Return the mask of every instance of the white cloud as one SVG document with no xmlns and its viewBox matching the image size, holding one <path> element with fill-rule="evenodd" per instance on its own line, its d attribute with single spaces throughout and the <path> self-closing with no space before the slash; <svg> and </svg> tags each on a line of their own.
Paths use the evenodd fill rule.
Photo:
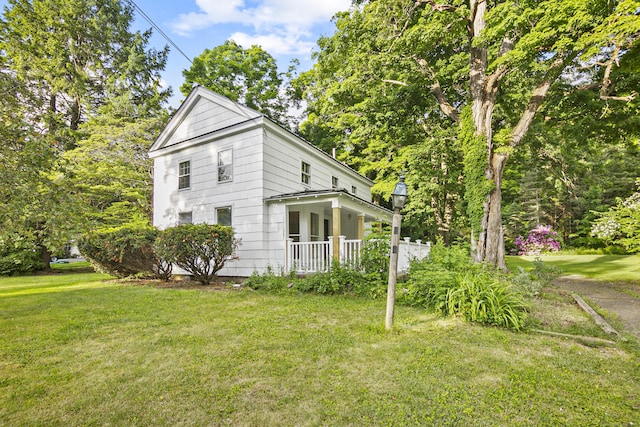
<svg viewBox="0 0 640 427">
<path fill-rule="evenodd" d="M 315 40 L 308 40 L 312 33 L 309 29 L 317 24 L 327 23 L 336 12 L 349 9 L 352 0 L 201 0 L 195 0 L 201 11 L 179 15 L 172 27 L 175 32 L 181 35 L 191 35 L 199 30 L 205 29 L 216 24 L 236 24 L 247 27 L 253 27 L 253 35 L 246 32 L 236 32 L 229 37 L 245 47 L 255 44 L 261 45 L 265 50 L 273 54 L 282 53 L 286 54 L 307 53 L 315 46 Z"/>
<path fill-rule="evenodd" d="M 270 34 L 252 35 L 240 32 L 232 33 L 229 38 L 244 47 L 247 48 L 253 45 L 257 45 L 262 47 L 266 51 L 273 55 L 294 55 L 301 54 L 308 55 L 316 45 L 311 41 L 305 41 L 295 36 L 287 35 Z"/>
</svg>

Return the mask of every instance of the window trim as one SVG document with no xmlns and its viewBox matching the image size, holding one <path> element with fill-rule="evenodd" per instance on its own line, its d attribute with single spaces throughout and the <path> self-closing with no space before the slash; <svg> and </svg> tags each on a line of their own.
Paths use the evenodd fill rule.
<svg viewBox="0 0 640 427">
<path fill-rule="evenodd" d="M 191 188 L 192 163 L 191 159 L 180 161 L 178 163 L 178 191 L 187 190 Z M 188 168 L 188 172 L 183 174 L 182 165 L 187 164 Z M 182 187 L 182 179 L 187 177 L 187 185 Z"/>
<path fill-rule="evenodd" d="M 217 164 L 216 168 L 217 174 L 217 183 L 223 183 L 232 182 L 234 173 L 233 168 L 234 161 L 233 156 L 233 147 L 223 149 L 219 150 L 217 154 Z M 220 162 L 221 158 L 221 154 L 225 153 L 230 151 L 230 164 L 226 165 L 221 165 L 226 168 L 230 168 L 231 172 L 229 178 L 225 180 L 220 179 L 221 175 L 220 174 L 221 166 Z"/>
</svg>

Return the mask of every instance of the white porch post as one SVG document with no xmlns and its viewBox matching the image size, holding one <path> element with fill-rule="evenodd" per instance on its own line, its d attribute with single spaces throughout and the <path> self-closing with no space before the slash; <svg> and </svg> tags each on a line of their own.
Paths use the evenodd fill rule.
<svg viewBox="0 0 640 427">
<path fill-rule="evenodd" d="M 291 238 L 286 239 L 285 256 L 285 271 L 286 273 L 290 272 L 293 267 L 294 262 L 293 261 L 293 256 L 292 243 L 295 241 Z"/>
<path fill-rule="evenodd" d="M 357 232 L 357 236 L 358 240 L 362 241 L 364 240 L 365 224 L 365 215 L 363 214 L 358 214 Z"/>
</svg>

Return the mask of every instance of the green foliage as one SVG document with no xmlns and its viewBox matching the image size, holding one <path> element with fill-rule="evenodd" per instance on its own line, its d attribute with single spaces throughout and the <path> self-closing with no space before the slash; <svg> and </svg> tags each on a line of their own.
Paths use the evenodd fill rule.
<svg viewBox="0 0 640 427">
<path fill-rule="evenodd" d="M 630 253 L 640 253 L 640 178 L 637 182 L 638 190 L 630 196 L 624 200 L 618 200 L 617 205 L 611 208 L 605 213 L 593 224 L 592 231 L 592 235 L 599 237 L 609 243 L 614 242 L 622 246 Z"/>
<path fill-rule="evenodd" d="M 76 147 L 80 138 L 92 138 L 82 131 L 99 134 L 95 126 L 84 129 L 82 125 L 96 116 L 109 113 L 111 117 L 128 118 L 129 122 L 143 121 L 148 114 L 158 114 L 170 91 L 161 89 L 159 72 L 164 66 L 168 51 L 146 50 L 151 32 L 130 32 L 130 24 L 133 19 L 133 5 L 119 0 L 89 0 L 80 2 L 68 0 L 8 0 L 0 24 L 0 133 L 4 142 L 0 152 L 0 228 L 11 226 L 22 234 L 34 236 L 46 268 L 49 254 L 58 250 L 84 231 L 127 223 L 137 213 L 128 211 L 131 206 L 146 205 L 145 220 L 131 222 L 148 222 L 148 182 L 142 185 L 129 181 L 126 186 L 110 185 L 132 176 L 115 167 L 109 170 L 109 157 L 85 155 L 84 171 L 78 165 L 78 158 L 64 158 L 63 153 Z M 110 212 L 110 224 L 86 224 L 84 215 L 96 220 L 93 209 L 99 204 L 101 210 L 120 201 L 125 202 Z M 101 181 L 89 191 L 76 181 L 88 177 L 87 170 L 97 170 Z M 109 134 L 117 138 L 124 137 L 120 128 L 136 133 L 121 122 L 96 138 Z M 130 151 L 126 156 L 132 162 L 139 160 Z M 121 160 L 117 148 L 110 155 Z M 103 192 L 96 190 L 101 184 Z"/>
<path fill-rule="evenodd" d="M 457 286 L 448 289 L 444 305 L 438 308 L 445 314 L 452 315 L 460 315 L 467 321 L 492 325 L 519 330 L 524 328 L 528 306 L 523 296 L 506 283 L 495 279 L 485 272 L 484 274 L 478 274 L 468 273 L 461 277 Z"/>
<path fill-rule="evenodd" d="M 467 206 L 467 213 L 470 224 L 475 233 L 479 232 L 482 218 L 484 214 L 484 205 L 490 192 L 495 188 L 494 182 L 486 177 L 486 171 L 488 167 L 487 160 L 487 146 L 486 137 L 480 135 L 476 135 L 470 108 L 466 107 L 463 111 L 461 117 L 460 138 L 463 149 L 464 157 L 464 172 L 465 192 L 464 196 Z"/>
<path fill-rule="evenodd" d="M 637 12 L 640 2 L 632 0 L 622 2 L 561 0 L 554 2 L 433 2 L 406 0 L 356 1 L 357 7 L 335 16 L 335 34 L 321 38 L 314 68 L 300 78 L 307 103 L 307 121 L 301 126 L 303 135 L 329 153 L 335 147 L 340 159 L 376 181 L 375 196 L 386 200 L 400 170 L 409 169 L 407 180 L 412 192 L 406 215 L 422 235 L 466 234 L 464 219 L 479 233 L 486 195 L 498 184 L 508 186 L 508 204 L 500 205 L 500 193 L 495 193 L 494 206 L 505 206 L 506 234 L 514 237 L 539 223 L 548 223 L 561 232 L 564 242 L 573 233 L 585 238 L 590 228 L 589 210 L 606 210 L 600 207 L 618 187 L 615 180 L 606 185 L 605 150 L 596 148 L 637 141 L 640 98 L 637 94 L 640 21 Z M 493 221 L 485 241 L 501 246 L 502 229 Z M 612 159 L 613 175 L 635 169 Z M 490 164 L 497 152 L 507 162 Z M 474 25 L 485 28 L 469 37 Z M 541 201 L 542 211 L 536 211 L 536 201 Z M 537 212 L 543 217 L 538 221 L 532 221 Z M 528 147 L 537 148 L 521 156 Z"/>
<path fill-rule="evenodd" d="M 180 89 L 186 96 L 191 90 L 195 82 L 213 91 L 256 110 L 284 125 L 289 125 L 291 118 L 287 114 L 289 103 L 286 97 L 283 82 L 283 76 L 279 73 L 275 59 L 259 46 L 251 46 L 248 50 L 231 40 L 226 40 L 224 44 L 211 49 L 207 49 L 193 60 L 191 67 L 183 72 L 185 81 Z"/>
<path fill-rule="evenodd" d="M 432 248 L 429 258 L 412 264 L 408 281 L 399 296 L 398 302 L 410 305 L 431 308 L 444 315 L 458 315 L 469 321 L 520 330 L 524 327 L 527 316 L 527 303 L 523 293 L 515 287 L 500 273 L 472 264 L 468 250 L 459 246 L 445 247 L 442 241 L 438 241 Z"/>
<path fill-rule="evenodd" d="M 158 235 L 158 230 L 148 227 L 125 226 L 123 227 L 89 233 L 83 236 L 78 245 L 82 255 L 98 270 L 121 278 L 140 275 L 168 280 L 171 275 L 171 265 L 161 260 L 154 251 L 154 244 Z"/>
<path fill-rule="evenodd" d="M 43 269 L 45 265 L 40 258 L 40 250 L 34 237 L 18 233 L 19 232 L 8 230 L 3 230 L 0 233 L 0 276 L 28 273 Z"/>
<path fill-rule="evenodd" d="M 113 228 L 131 224 L 150 225 L 152 216 L 152 163 L 147 154 L 150 143 L 160 131 L 167 119 L 167 114 L 158 114 L 153 117 L 137 118 L 133 117 L 121 118 L 112 107 L 109 112 L 89 120 L 81 129 L 85 137 L 79 140 L 76 148 L 63 154 L 69 173 L 65 180 L 69 190 L 74 192 L 82 208 L 70 212 L 69 219 L 76 229 L 84 230 Z"/>
<path fill-rule="evenodd" d="M 211 283 L 216 278 L 216 274 L 224 265 L 227 259 L 232 256 L 240 242 L 234 238 L 233 228 L 216 224 L 181 224 L 161 231 L 156 241 L 155 248 L 159 257 L 187 271 L 199 282 L 204 285 Z"/>
<path fill-rule="evenodd" d="M 386 282 L 381 279 L 379 273 L 366 273 L 352 266 L 333 263 L 329 271 L 316 273 L 303 277 L 297 277 L 294 272 L 287 274 L 281 273 L 276 275 L 270 267 L 267 272 L 263 274 L 254 273 L 245 281 L 245 285 L 253 289 L 259 289 L 277 293 L 292 292 L 315 293 L 325 295 L 356 295 L 368 298 L 377 298 L 386 294 Z"/>
<path fill-rule="evenodd" d="M 390 233 L 386 232 L 372 232 L 365 237 L 360 253 L 360 267 L 364 273 L 376 281 L 383 282 L 388 278 L 390 246 Z"/>
<path fill-rule="evenodd" d="M 252 274 L 244 283 L 245 286 L 255 290 L 263 290 L 276 293 L 285 291 L 294 287 L 300 280 L 293 271 L 287 274 L 282 273 L 276 274 L 271 267 L 268 267 L 266 272 L 262 274 L 255 271 Z"/>
</svg>

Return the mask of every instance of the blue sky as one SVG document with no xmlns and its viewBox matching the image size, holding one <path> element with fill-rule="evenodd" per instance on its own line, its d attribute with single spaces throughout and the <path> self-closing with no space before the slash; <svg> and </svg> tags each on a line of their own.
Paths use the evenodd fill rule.
<svg viewBox="0 0 640 427">
<path fill-rule="evenodd" d="M 207 48 L 212 48 L 221 44 L 228 39 L 233 39 L 244 47 L 249 47 L 254 44 L 260 45 L 276 59 L 279 67 L 283 72 L 287 68 L 291 59 L 296 58 L 301 61 L 300 72 L 308 69 L 312 66 L 311 53 L 316 47 L 316 41 L 320 36 L 333 34 L 334 26 L 330 19 L 336 12 L 348 10 L 351 0 L 135 0 L 136 4 L 191 58 L 199 55 Z M 190 66 L 190 62 L 174 48 L 170 46 L 170 52 L 166 69 L 162 76 L 164 81 L 173 88 L 172 106 L 177 107 L 183 97 L 179 91 L 179 86 L 183 83 L 182 70 Z M 133 29 L 140 30 L 151 28 L 150 24 L 136 11 Z M 155 30 L 150 46 L 160 49 L 169 43 Z M 3 11 L 7 0 L 0 0 Z"/>
</svg>

